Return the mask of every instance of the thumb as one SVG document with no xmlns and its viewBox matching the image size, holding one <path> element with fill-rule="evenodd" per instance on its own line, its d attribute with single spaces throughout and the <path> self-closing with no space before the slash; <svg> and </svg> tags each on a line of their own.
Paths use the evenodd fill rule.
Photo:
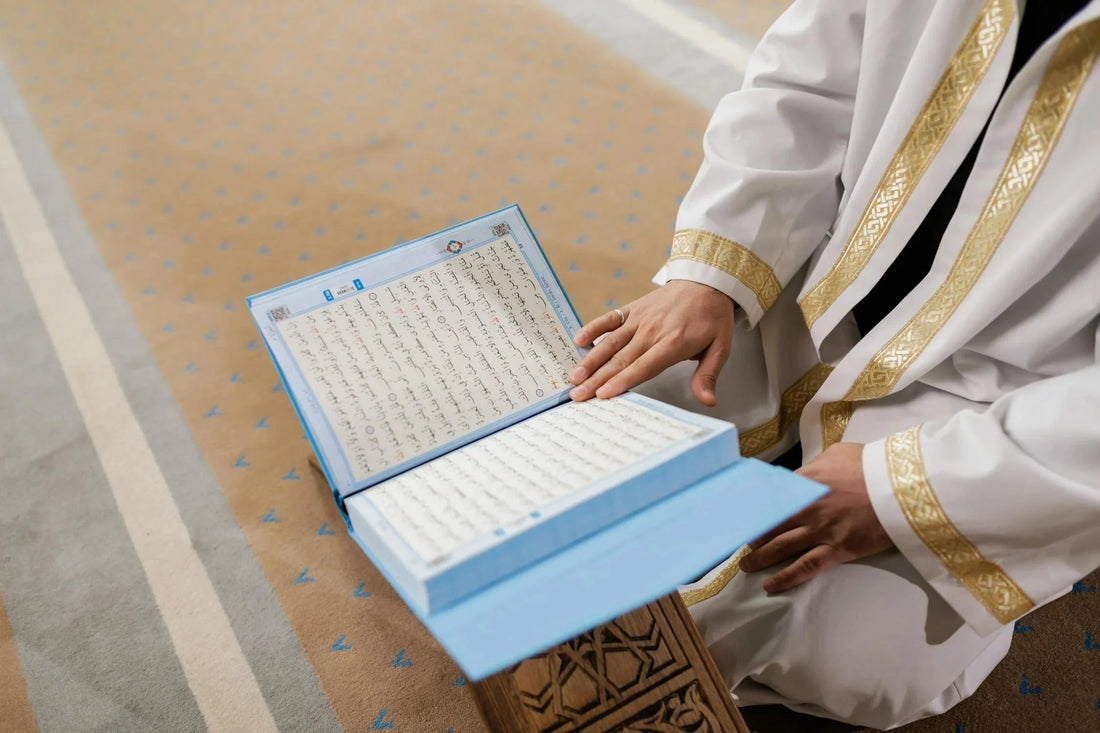
<svg viewBox="0 0 1100 733">
<path fill-rule="evenodd" d="M 716 390 L 717 378 L 729 355 L 729 345 L 720 337 L 714 340 L 702 355 L 692 378 L 692 391 L 697 400 L 707 406 L 713 406 L 717 404 Z"/>
</svg>

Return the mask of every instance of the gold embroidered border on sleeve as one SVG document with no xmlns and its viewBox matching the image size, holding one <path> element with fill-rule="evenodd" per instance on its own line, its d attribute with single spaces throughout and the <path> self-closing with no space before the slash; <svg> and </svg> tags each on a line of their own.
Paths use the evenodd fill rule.
<svg viewBox="0 0 1100 733">
<path fill-rule="evenodd" d="M 734 241 L 703 230 L 690 229 L 678 231 L 674 234 L 669 262 L 680 260 L 691 260 L 716 268 L 740 281 L 753 292 L 762 310 L 766 312 L 775 302 L 781 292 L 781 286 L 772 269 L 759 257 L 744 246 Z"/>
<path fill-rule="evenodd" d="M 986 558 L 955 526 L 947 516 L 932 487 L 924 469 L 918 427 L 890 436 L 886 442 L 886 461 L 894 495 L 913 532 L 959 582 L 971 592 L 1000 623 L 1006 624 L 1032 609 L 1035 603 L 1001 567 Z"/>
<path fill-rule="evenodd" d="M 987 0 L 885 170 L 849 240 L 830 270 L 798 301 L 806 322 L 811 327 L 863 270 L 889 231 L 899 212 L 904 208 L 917 184 L 939 151 L 984 77 L 1004 39 L 1016 11 L 1013 0 Z"/>
<path fill-rule="evenodd" d="M 850 400 L 828 402 L 822 406 L 820 419 L 823 437 L 822 450 L 826 449 L 832 445 L 842 440 L 853 412 L 853 404 Z"/>
<path fill-rule="evenodd" d="M 750 548 L 746 545 L 727 561 L 718 575 L 704 586 L 699 588 L 691 588 L 680 592 L 685 606 L 691 606 L 715 596 L 731 582 L 740 572 L 739 564 L 742 558 L 750 552 Z"/>
<path fill-rule="evenodd" d="M 1059 44 L 1046 69 L 998 178 L 945 280 L 909 321 L 875 355 L 859 375 L 844 400 L 864 400 L 880 398 L 890 393 L 908 368 L 949 320 L 980 277 L 1033 188 L 1045 166 L 1100 49 L 1100 20 L 1094 20 L 1070 31 Z"/>
<path fill-rule="evenodd" d="M 816 393 L 832 371 L 833 367 L 820 363 L 800 377 L 794 384 L 784 391 L 781 397 L 779 410 L 773 418 L 760 425 L 740 433 L 739 439 L 741 455 L 748 457 L 759 455 L 779 443 L 792 424 L 798 421 L 805 406 Z"/>
</svg>

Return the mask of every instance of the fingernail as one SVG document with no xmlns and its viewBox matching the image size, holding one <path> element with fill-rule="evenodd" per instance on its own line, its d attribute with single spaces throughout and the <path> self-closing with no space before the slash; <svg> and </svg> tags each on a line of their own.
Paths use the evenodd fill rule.
<svg viewBox="0 0 1100 733">
<path fill-rule="evenodd" d="M 574 343 L 579 346 L 583 346 L 585 342 L 584 331 L 580 331 L 575 334 L 574 339 Z"/>
<path fill-rule="evenodd" d="M 596 394 L 597 398 L 606 399 L 612 396 L 612 392 L 611 388 L 605 385 L 597 389 Z"/>
<path fill-rule="evenodd" d="M 569 374 L 569 380 L 574 384 L 578 384 L 586 378 L 587 374 L 586 370 L 580 366 L 576 366 Z"/>
<path fill-rule="evenodd" d="M 579 387 L 570 391 L 569 395 L 572 400 L 578 400 L 583 398 L 583 390 Z"/>
</svg>

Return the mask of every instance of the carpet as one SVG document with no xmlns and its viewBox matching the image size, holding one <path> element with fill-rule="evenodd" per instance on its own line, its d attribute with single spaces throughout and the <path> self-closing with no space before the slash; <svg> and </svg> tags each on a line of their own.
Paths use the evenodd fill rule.
<svg viewBox="0 0 1100 733">
<path fill-rule="evenodd" d="M 482 729 L 463 677 L 345 533 L 326 486 L 307 466 L 308 444 L 244 306 L 244 297 L 516 201 L 522 206 L 583 319 L 641 295 L 666 254 L 676 208 L 699 163 L 702 131 L 720 91 L 736 87 L 741 74 L 621 2 L 497 0 L 206 0 L 195 2 L 0 0 L 0 384 L 0 730 L 380 730 L 464 733 Z M 1021 625 L 1012 657 L 971 702 L 913 731 L 952 730 L 1082 730 L 1097 696 L 1096 579 Z M 733 48 L 758 35 L 782 5 L 669 0 L 668 5 L 727 34 Z"/>
</svg>

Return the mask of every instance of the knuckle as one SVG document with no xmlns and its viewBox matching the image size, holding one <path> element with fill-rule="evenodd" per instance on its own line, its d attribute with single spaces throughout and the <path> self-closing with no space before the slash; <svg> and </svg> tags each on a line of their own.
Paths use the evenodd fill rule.
<svg viewBox="0 0 1100 733">
<path fill-rule="evenodd" d="M 650 342 L 655 341 L 658 334 L 658 325 L 650 320 L 646 319 L 640 319 L 637 328 L 638 335 Z"/>
<path fill-rule="evenodd" d="M 618 352 L 625 344 L 624 337 L 614 332 L 605 337 L 601 345 L 605 347 L 606 352 Z"/>
<path fill-rule="evenodd" d="M 616 372 L 622 371 L 624 369 L 631 363 L 620 351 L 611 357 L 608 362 L 609 367 Z"/>
</svg>

